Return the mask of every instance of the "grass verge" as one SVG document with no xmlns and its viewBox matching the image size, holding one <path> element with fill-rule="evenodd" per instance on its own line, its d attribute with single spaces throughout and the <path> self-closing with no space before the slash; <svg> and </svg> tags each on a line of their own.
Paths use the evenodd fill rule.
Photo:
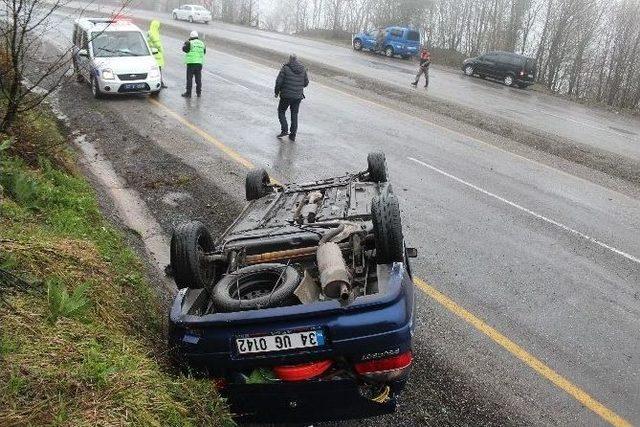
<svg viewBox="0 0 640 427">
<path fill-rule="evenodd" d="M 165 369 L 164 348 L 161 327 L 164 316 L 159 299 L 145 276 L 143 265 L 118 231 L 102 217 L 95 194 L 86 180 L 75 170 L 73 155 L 65 149 L 66 139 L 50 114 L 39 112 L 25 115 L 14 129 L 7 148 L 8 135 L 0 135 L 0 297 L 0 426 L 27 425 L 151 425 L 174 426 L 232 425 L 226 406 L 210 381 L 175 375 Z"/>
</svg>

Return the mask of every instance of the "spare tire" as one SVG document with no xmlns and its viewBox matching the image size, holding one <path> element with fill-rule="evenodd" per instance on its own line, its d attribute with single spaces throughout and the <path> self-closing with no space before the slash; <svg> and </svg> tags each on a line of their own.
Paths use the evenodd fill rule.
<svg viewBox="0 0 640 427">
<path fill-rule="evenodd" d="M 247 174 L 245 184 L 246 200 L 251 201 L 263 197 L 271 192 L 271 188 L 269 187 L 270 179 L 266 170 L 262 168 L 252 170 Z"/>
<path fill-rule="evenodd" d="M 224 312 L 233 312 L 281 306 L 289 301 L 300 281 L 300 275 L 295 268 L 280 263 L 267 263 L 248 266 L 226 275 L 215 285 L 212 296 L 213 303 L 217 310 Z"/>
<path fill-rule="evenodd" d="M 170 260 L 171 270 L 176 284 L 179 289 L 186 288 L 203 288 L 211 286 L 214 276 L 214 265 L 204 260 L 205 253 L 213 251 L 214 247 L 213 239 L 204 224 L 198 221 L 192 221 L 179 224 L 175 227 L 171 237 L 170 250 Z"/>
<path fill-rule="evenodd" d="M 386 264 L 403 261 L 404 257 L 404 245 L 399 203 L 397 197 L 393 194 L 388 192 L 385 192 L 373 198 L 371 210 L 376 251 L 376 260 L 377 264 Z"/>
<path fill-rule="evenodd" d="M 377 182 L 379 183 L 387 181 L 387 170 L 385 154 L 382 152 L 370 152 L 367 157 L 369 180 L 373 182 Z"/>
</svg>

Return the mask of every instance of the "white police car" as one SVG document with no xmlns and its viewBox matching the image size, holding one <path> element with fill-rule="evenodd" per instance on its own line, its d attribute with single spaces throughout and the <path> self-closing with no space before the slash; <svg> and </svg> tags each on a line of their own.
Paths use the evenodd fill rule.
<svg viewBox="0 0 640 427">
<path fill-rule="evenodd" d="M 143 33 L 137 26 L 126 20 L 98 18 L 83 18 L 75 21 L 73 39 L 74 44 L 73 59 L 74 70 L 79 81 L 86 81 L 90 83 L 94 97 L 99 98 L 106 94 L 119 95 L 123 94 L 146 93 L 157 95 L 161 89 L 161 79 L 160 70 L 153 56 L 156 50 L 150 48 Z"/>
</svg>

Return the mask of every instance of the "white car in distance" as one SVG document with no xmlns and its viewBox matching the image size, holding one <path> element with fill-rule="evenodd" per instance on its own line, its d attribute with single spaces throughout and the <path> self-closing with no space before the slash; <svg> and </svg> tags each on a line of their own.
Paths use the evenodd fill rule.
<svg viewBox="0 0 640 427">
<path fill-rule="evenodd" d="M 181 7 L 177 8 L 172 11 L 172 16 L 174 20 L 186 20 L 190 22 L 203 22 L 207 24 L 212 20 L 212 16 L 211 12 L 202 6 L 198 5 L 182 5 Z"/>
</svg>

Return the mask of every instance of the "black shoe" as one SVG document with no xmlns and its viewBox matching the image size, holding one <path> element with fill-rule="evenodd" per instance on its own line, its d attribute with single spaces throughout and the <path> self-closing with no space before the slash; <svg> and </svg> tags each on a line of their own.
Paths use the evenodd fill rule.
<svg viewBox="0 0 640 427">
<path fill-rule="evenodd" d="M 197 96 L 198 98 L 201 97 L 201 93 L 197 93 Z"/>
<path fill-rule="evenodd" d="M 417 82 L 412 82 L 411 85 L 415 87 L 417 86 Z"/>
<path fill-rule="evenodd" d="M 293 142 L 295 142 L 296 136 L 293 134 L 289 134 L 288 139 Z"/>
<path fill-rule="evenodd" d="M 190 98 L 191 96 L 191 94 L 186 92 L 181 95 L 181 96 L 186 98 Z"/>
<path fill-rule="evenodd" d="M 277 135 L 277 138 L 281 138 L 285 136 L 289 135 L 289 133 L 284 131 L 281 132 L 281 133 Z"/>
</svg>

